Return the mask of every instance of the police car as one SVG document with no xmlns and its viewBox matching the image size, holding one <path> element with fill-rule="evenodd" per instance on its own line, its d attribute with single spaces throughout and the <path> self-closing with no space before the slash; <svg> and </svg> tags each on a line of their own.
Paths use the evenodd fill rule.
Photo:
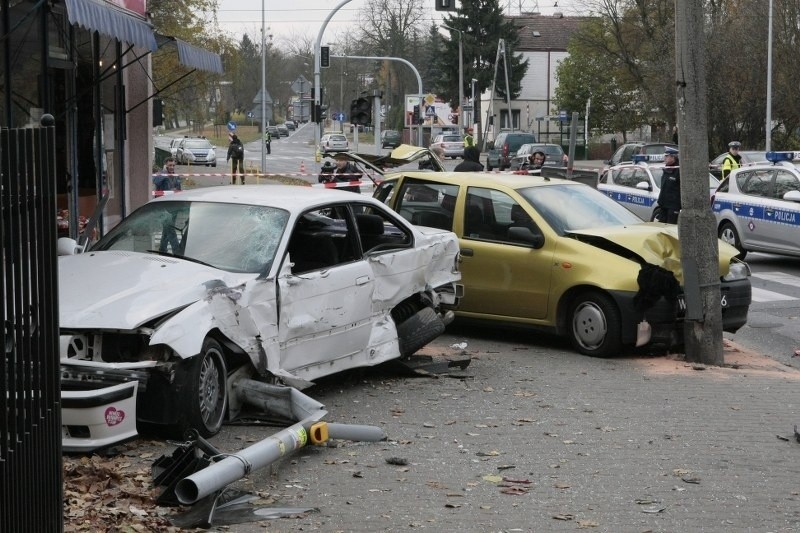
<svg viewBox="0 0 800 533">
<path fill-rule="evenodd" d="M 664 163 L 664 155 L 633 155 L 633 162 L 623 163 L 612 167 L 598 180 L 598 190 L 624 206 L 645 221 L 652 221 L 656 219 L 660 209 L 657 203 L 663 175 Z M 719 180 L 713 176 L 709 174 L 709 197 L 713 194 L 719 184 Z"/>
<path fill-rule="evenodd" d="M 735 169 L 722 183 L 712 198 L 712 208 L 716 218 L 719 238 L 739 249 L 739 258 L 743 258 L 749 250 L 795 256 L 800 256 L 800 152 L 766 152 L 767 163 Z"/>
</svg>

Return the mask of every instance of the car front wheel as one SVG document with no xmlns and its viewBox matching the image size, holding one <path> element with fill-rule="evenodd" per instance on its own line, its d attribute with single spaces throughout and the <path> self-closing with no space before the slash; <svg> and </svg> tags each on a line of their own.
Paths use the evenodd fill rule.
<svg viewBox="0 0 800 533">
<path fill-rule="evenodd" d="M 740 252 L 736 257 L 743 260 L 747 253 L 747 252 L 743 247 L 740 238 L 736 229 L 732 223 L 726 221 L 720 226 L 719 233 L 719 238 L 725 242 L 735 247 Z"/>
<path fill-rule="evenodd" d="M 185 429 L 193 428 L 203 437 L 215 435 L 221 429 L 227 408 L 227 391 L 225 358 L 223 348 L 216 340 L 209 338 L 204 342 L 202 352 L 189 361 L 190 366 L 187 375 L 187 386 L 181 395 L 182 411 L 185 415 Z"/>
<path fill-rule="evenodd" d="M 569 323 L 568 333 L 573 347 L 581 354 L 598 357 L 609 357 L 617 354 L 621 347 L 621 330 L 622 324 L 620 312 L 614 302 L 608 295 L 594 291 L 581 293 L 573 300 L 568 317 Z"/>
</svg>

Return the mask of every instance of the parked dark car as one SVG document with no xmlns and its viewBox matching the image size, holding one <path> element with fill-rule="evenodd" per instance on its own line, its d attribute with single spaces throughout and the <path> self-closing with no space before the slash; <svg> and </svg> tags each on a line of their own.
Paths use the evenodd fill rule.
<svg viewBox="0 0 800 533">
<path fill-rule="evenodd" d="M 398 131 L 394 130 L 384 130 L 381 134 L 381 148 L 396 148 L 402 143 L 402 139 L 401 135 Z"/>
<path fill-rule="evenodd" d="M 767 160 L 765 151 L 740 151 L 739 154 L 741 158 L 740 166 L 747 166 L 768 161 Z M 709 164 L 709 172 L 714 175 L 717 179 L 721 179 L 723 161 L 728 152 L 724 152 L 712 160 Z"/>
<path fill-rule="evenodd" d="M 517 150 L 524 144 L 535 143 L 536 141 L 534 134 L 523 132 L 501 132 L 496 138 L 487 155 L 486 169 L 490 171 L 496 168 L 502 171 L 511 167 L 511 159 L 516 155 Z"/>
<path fill-rule="evenodd" d="M 666 147 L 672 147 L 677 149 L 678 145 L 670 143 L 658 143 L 630 142 L 622 145 L 615 151 L 610 160 L 606 161 L 607 166 L 614 166 L 620 163 L 633 161 L 633 155 L 643 154 L 644 155 L 663 155 L 665 151 Z"/>
</svg>

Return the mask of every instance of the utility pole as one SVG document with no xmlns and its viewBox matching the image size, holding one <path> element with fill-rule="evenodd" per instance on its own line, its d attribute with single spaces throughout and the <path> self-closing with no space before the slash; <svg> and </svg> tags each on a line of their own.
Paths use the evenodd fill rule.
<svg viewBox="0 0 800 533">
<path fill-rule="evenodd" d="M 718 365 L 724 364 L 718 259 L 719 255 L 715 219 L 708 205 L 708 173 L 707 160 L 708 152 L 705 47 L 703 37 L 703 4 L 694 0 L 675 0 L 675 69 L 677 93 L 677 121 L 679 133 L 681 192 L 682 209 L 678 218 L 686 311 L 684 330 L 685 349 L 687 361 Z"/>
</svg>

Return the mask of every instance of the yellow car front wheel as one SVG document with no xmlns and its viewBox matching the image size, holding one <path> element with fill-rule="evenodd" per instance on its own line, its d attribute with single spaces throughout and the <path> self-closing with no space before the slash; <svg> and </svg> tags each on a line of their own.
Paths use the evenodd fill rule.
<svg viewBox="0 0 800 533">
<path fill-rule="evenodd" d="M 589 291 L 580 294 L 574 299 L 570 308 L 569 319 L 569 337 L 574 348 L 582 354 L 597 357 L 607 357 L 619 354 L 621 346 L 621 330 L 622 324 L 620 311 L 611 297 L 601 292 Z"/>
</svg>

